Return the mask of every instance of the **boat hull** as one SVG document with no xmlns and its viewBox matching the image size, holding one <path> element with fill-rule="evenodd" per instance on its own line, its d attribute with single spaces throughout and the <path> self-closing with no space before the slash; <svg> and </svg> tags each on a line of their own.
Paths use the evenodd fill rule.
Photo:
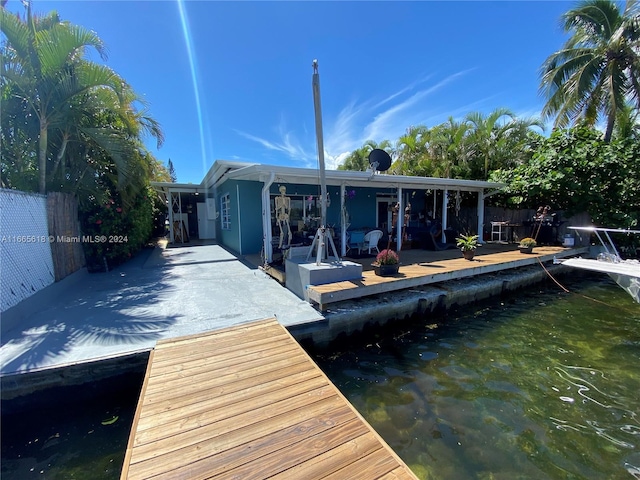
<svg viewBox="0 0 640 480">
<path fill-rule="evenodd" d="M 568 266 L 597 272 L 606 273 L 638 303 L 640 303 L 640 262 L 634 261 L 609 262 L 599 260 L 578 258 L 564 260 L 563 264 Z"/>
</svg>

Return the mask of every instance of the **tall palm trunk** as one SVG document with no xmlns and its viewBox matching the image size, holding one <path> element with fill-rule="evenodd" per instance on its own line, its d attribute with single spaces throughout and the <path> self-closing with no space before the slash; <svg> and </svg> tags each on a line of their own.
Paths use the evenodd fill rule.
<svg viewBox="0 0 640 480">
<path fill-rule="evenodd" d="M 40 124 L 39 147 L 38 157 L 39 163 L 39 194 L 46 194 L 46 167 L 47 155 L 48 133 L 48 128 L 47 121 L 44 117 L 40 117 Z"/>
<path fill-rule="evenodd" d="M 608 118 L 607 119 L 607 127 L 605 132 L 604 141 L 608 143 L 610 142 L 613 133 L 615 120 L 615 114 L 609 114 Z"/>
<path fill-rule="evenodd" d="M 51 177 L 55 176 L 64 156 L 69 139 L 70 134 L 65 131 L 62 137 L 62 143 L 58 152 L 51 172 L 50 173 Z"/>
</svg>

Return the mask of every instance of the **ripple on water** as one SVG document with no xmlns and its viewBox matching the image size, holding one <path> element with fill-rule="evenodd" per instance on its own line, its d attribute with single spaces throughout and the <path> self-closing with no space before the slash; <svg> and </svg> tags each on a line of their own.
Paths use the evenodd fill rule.
<svg viewBox="0 0 640 480">
<path fill-rule="evenodd" d="M 450 365 L 445 367 L 441 367 L 439 370 L 444 373 L 449 377 L 458 380 L 467 380 L 478 379 L 479 375 L 474 371 L 468 368 L 463 367 L 458 365 Z"/>
<path fill-rule="evenodd" d="M 420 353 L 419 352 L 419 356 L 422 360 L 429 361 L 438 358 L 438 353 L 436 352 L 429 351 L 425 351 Z"/>
</svg>

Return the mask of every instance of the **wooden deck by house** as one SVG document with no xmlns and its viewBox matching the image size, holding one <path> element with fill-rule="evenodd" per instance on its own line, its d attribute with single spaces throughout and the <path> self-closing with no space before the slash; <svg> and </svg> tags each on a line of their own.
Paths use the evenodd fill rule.
<svg viewBox="0 0 640 480">
<path fill-rule="evenodd" d="M 209 333 L 159 342 L 151 354 L 125 457 L 121 479 L 171 478 L 199 479 L 210 478 L 256 479 L 271 478 L 312 479 L 317 478 L 348 479 L 416 479 L 415 475 L 346 400 L 286 330 L 274 318 Z"/>
<path fill-rule="evenodd" d="M 570 248 L 551 246 L 540 246 L 535 248 L 533 254 L 522 255 L 514 245 L 493 245 L 484 248 L 489 251 L 485 254 L 479 249 L 472 261 L 464 260 L 458 250 L 452 251 L 435 252 L 437 256 L 424 260 L 424 251 L 409 251 L 401 253 L 402 265 L 398 274 L 391 277 L 377 277 L 370 267 L 364 269 L 362 279 L 319 285 L 311 285 L 306 288 L 309 301 L 316 303 L 322 311 L 331 303 L 374 295 L 387 292 L 411 288 L 515 268 L 551 261 L 554 257 L 559 258 L 578 255 L 587 251 L 587 247 Z"/>
</svg>

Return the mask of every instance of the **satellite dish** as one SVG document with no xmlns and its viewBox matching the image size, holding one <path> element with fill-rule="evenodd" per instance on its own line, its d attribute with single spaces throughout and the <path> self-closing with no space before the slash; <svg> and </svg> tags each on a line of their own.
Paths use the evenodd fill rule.
<svg viewBox="0 0 640 480">
<path fill-rule="evenodd" d="M 373 149 L 369 155 L 369 162 L 371 166 L 373 171 L 385 171 L 389 169 L 391 165 L 391 158 L 389 154 L 385 151 L 381 149 Z"/>
</svg>

